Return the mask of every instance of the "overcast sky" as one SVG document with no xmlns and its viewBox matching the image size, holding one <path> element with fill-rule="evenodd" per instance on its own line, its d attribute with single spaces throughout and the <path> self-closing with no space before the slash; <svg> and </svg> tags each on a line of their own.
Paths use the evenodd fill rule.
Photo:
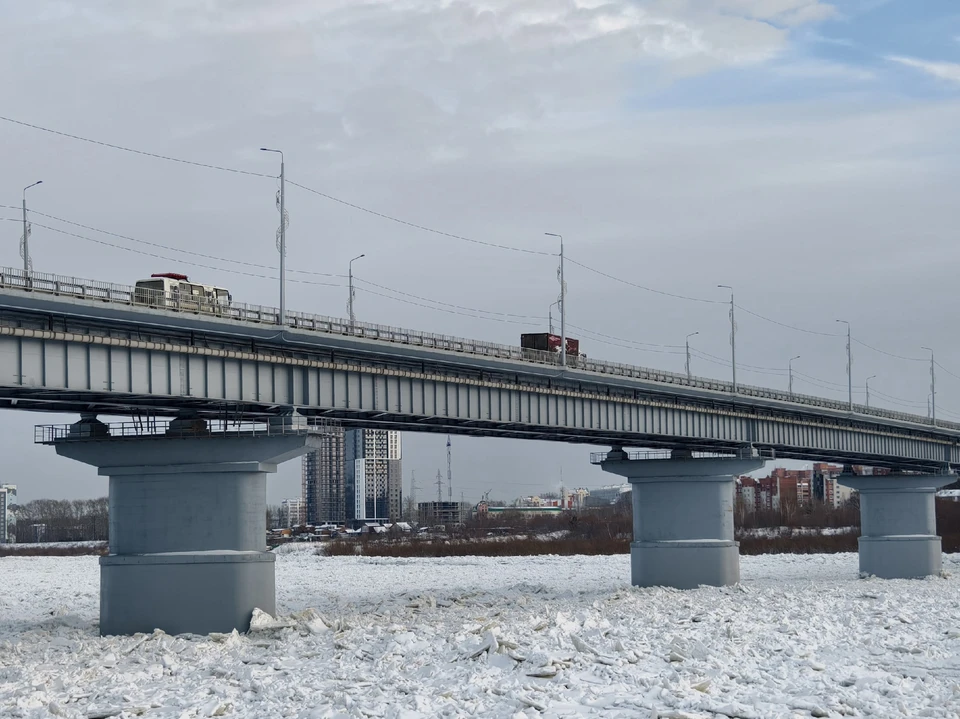
<svg viewBox="0 0 960 719">
<path fill-rule="evenodd" d="M 787 360 L 798 354 L 796 391 L 846 398 L 845 343 L 837 317 L 851 321 L 855 340 L 853 374 L 858 400 L 870 375 L 872 403 L 926 414 L 928 364 L 884 355 L 924 358 L 923 345 L 937 349 L 939 415 L 960 421 L 960 372 L 960 338 L 956 332 L 960 123 L 960 9 L 953 0 L 458 0 L 234 0 L 141 2 L 0 0 L 0 116 L 143 151 L 274 175 L 277 157 L 257 151 L 262 144 L 285 150 L 288 179 L 335 197 L 403 220 L 486 242 L 548 252 L 558 249 L 544 231 L 563 233 L 570 259 L 651 289 L 715 302 L 690 301 L 642 290 L 568 264 L 568 321 L 589 356 L 682 371 L 684 335 L 694 332 L 694 373 L 730 377 L 726 283 L 736 288 L 738 304 L 767 318 L 821 334 L 796 331 L 741 311 L 737 332 L 740 382 L 785 388 Z M 0 121 L 0 205 L 18 206 L 24 185 L 43 179 L 27 196 L 32 209 L 67 220 L 175 249 L 162 250 L 37 216 L 31 241 L 35 270 L 124 283 L 172 269 L 231 289 L 237 301 L 277 305 L 275 273 L 235 263 L 275 266 L 276 180 L 166 162 Z M 554 257 L 498 249 L 412 228 L 290 186 L 289 267 L 303 271 L 344 275 L 351 256 L 367 254 L 353 266 L 360 282 L 355 311 L 361 320 L 515 344 L 521 332 L 545 330 L 547 309 L 558 293 Z M 587 463 L 588 447 L 454 437 L 455 491 L 475 500 L 488 488 L 503 499 L 559 485 L 595 487 L 611 481 Z M 107 483 L 89 469 L 32 444 L 32 424 L 75 419 L 9 412 L 0 413 L 3 480 L 20 484 L 21 499 L 104 495 Z M 287 287 L 290 309 L 344 316 L 345 279 L 299 273 Z M 414 469 L 423 495 L 445 461 L 445 436 L 404 434 L 405 492 Z M 299 460 L 270 480 L 269 501 L 299 494 Z M 0 221 L 0 264 L 18 265 L 19 224 Z M 237 261 L 203 260 L 176 248 Z M 17 210 L 0 208 L 0 218 L 19 219 Z"/>
</svg>

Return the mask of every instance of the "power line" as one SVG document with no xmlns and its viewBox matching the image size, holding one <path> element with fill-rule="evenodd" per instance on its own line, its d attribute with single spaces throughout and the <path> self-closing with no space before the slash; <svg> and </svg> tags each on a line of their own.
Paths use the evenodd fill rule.
<svg viewBox="0 0 960 719">
<path fill-rule="evenodd" d="M 366 293 L 399 302 L 432 310 L 476 319 L 497 321 L 505 323 L 530 326 L 530 322 L 494 317 L 476 315 L 442 307 L 433 306 L 392 296 L 363 287 L 356 287 L 356 289 Z M 542 322 L 545 317 L 534 318 Z"/>
<path fill-rule="evenodd" d="M 354 275 L 354 281 L 403 296 L 443 306 L 466 311 L 508 317 L 523 319 L 532 319 L 540 321 L 546 318 L 539 316 L 533 316 L 492 311 L 469 307 L 443 302 L 401 291 L 366 280 Z"/>
<path fill-rule="evenodd" d="M 279 278 L 231 269 L 173 258 L 129 247 L 82 235 L 57 228 L 37 223 L 32 225 L 57 233 L 86 241 L 121 250 L 170 262 L 174 262 L 191 266 L 260 279 L 275 280 Z M 288 281 L 317 286 L 344 287 L 341 284 L 303 280 L 291 279 Z"/>
<path fill-rule="evenodd" d="M 685 345 L 670 345 L 655 343 L 650 343 L 640 342 L 619 337 L 605 334 L 584 328 L 567 322 L 568 326 L 574 329 L 587 334 L 595 335 L 599 337 L 616 340 L 634 345 L 649 347 L 676 349 L 684 349 Z"/>
<path fill-rule="evenodd" d="M 917 358 L 902 356 L 885 351 L 870 345 L 854 337 L 851 339 L 856 343 L 871 350 L 884 355 L 894 358 L 906 361 L 919 362 L 927 362 L 929 358 Z"/>
<path fill-rule="evenodd" d="M 2 121 L 54 135 L 107 148 L 185 165 L 249 176 L 274 179 L 274 175 L 212 164 L 165 155 L 89 138 L 0 115 Z M 433 234 L 493 248 L 541 256 L 556 256 L 552 253 L 483 241 L 404 220 L 337 197 L 290 180 L 292 185 L 323 198 L 389 221 Z M 101 230 L 43 213 L 31 211 L 35 214 L 93 231 L 144 244 L 208 259 L 264 269 L 275 270 L 271 267 L 208 255 L 140 240 Z M 641 290 L 677 299 L 712 304 L 725 304 L 725 302 L 682 295 L 652 288 L 620 278 L 567 257 L 567 261 L 595 274 Z M 778 321 L 760 314 L 740 305 L 736 305 L 740 310 L 757 318 L 784 328 L 812 335 L 838 337 L 843 335 L 806 329 Z M 890 357 L 906 361 L 927 361 L 923 358 L 906 357 L 885 351 L 854 338 L 853 341 L 871 350 Z M 261 278 L 265 276 L 213 267 L 196 263 L 184 263 L 199 267 Z M 131 251 L 131 249 L 77 235 L 71 235 L 81 239 Z M 304 274 L 337 277 L 341 275 L 292 270 Z M 73 234 L 33 222 L 37 226 L 67 235 Z M 169 261 L 180 261 L 140 252 L 145 255 Z M 330 284 L 301 281 L 302 283 L 335 286 Z M 938 364 L 942 369 L 953 377 L 960 378 Z M 4 205 L 7 209 L 20 209 Z"/>
<path fill-rule="evenodd" d="M 286 183 L 321 197 L 359 211 L 402 225 L 430 233 L 466 242 L 504 250 L 541 256 L 557 256 L 556 253 L 504 245 L 475 239 L 412 222 L 353 203 L 287 179 Z"/>
<path fill-rule="evenodd" d="M 277 271 L 277 267 L 211 255 L 144 240 L 90 226 L 53 215 L 30 209 L 31 214 L 43 217 L 76 227 L 140 244 L 221 262 L 225 262 L 265 270 Z M 340 278 L 346 277 L 341 274 L 324 273 L 305 270 L 296 270 L 292 269 L 288 272 L 318 276 Z M 10 206 L 0 205 L 0 208 L 13 209 L 20 209 Z M 37 226 L 47 228 L 46 226 L 37 224 Z"/>
<path fill-rule="evenodd" d="M 620 278 L 577 261 L 566 255 L 566 261 L 596 274 L 620 283 L 649 292 L 674 298 L 697 302 L 712 304 L 726 304 L 726 302 L 701 298 L 697 298 L 668 292 L 648 287 Z"/>
<path fill-rule="evenodd" d="M 840 337 L 845 335 L 836 333 L 832 333 L 810 330 L 774 320 L 751 310 L 736 303 L 736 307 L 746 313 L 768 322 L 785 328 L 804 333 L 815 335 L 831 337 Z"/>
<path fill-rule="evenodd" d="M 787 375 L 787 370 L 780 368 L 764 367 L 738 363 L 737 367 L 751 369 L 761 371 L 766 371 L 777 374 L 783 375 Z M 711 354 L 697 348 L 691 346 L 691 352 L 706 356 L 726 366 L 731 366 L 731 361 Z"/>
<path fill-rule="evenodd" d="M 950 371 L 937 361 L 936 360 L 935 365 L 945 372 L 947 374 L 957 379 L 960 379 L 960 375 L 958 375 Z"/>
<path fill-rule="evenodd" d="M 88 138 L 3 116 L 0 116 L 0 120 L 21 126 L 63 137 L 87 143 L 161 160 L 193 166 L 244 175 L 267 178 L 276 178 L 273 175 L 217 165 L 179 158 L 146 151 Z"/>
<path fill-rule="evenodd" d="M 4 116 L 0 116 L 0 120 L 39 131 L 95 145 L 161 160 L 197 167 L 256 177 L 275 179 L 273 175 L 184 159 L 106 142 L 65 132 Z M 423 231 L 458 240 L 499 249 L 543 256 L 553 256 L 555 253 L 516 247 L 483 241 L 448 232 L 402 219 L 334 196 L 293 181 L 287 180 L 289 184 L 326 199 L 365 213 L 399 224 Z"/>
</svg>

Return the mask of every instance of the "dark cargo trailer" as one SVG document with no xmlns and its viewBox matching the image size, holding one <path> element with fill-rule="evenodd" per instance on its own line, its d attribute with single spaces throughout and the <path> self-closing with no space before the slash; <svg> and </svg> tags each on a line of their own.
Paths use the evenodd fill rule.
<svg viewBox="0 0 960 719">
<path fill-rule="evenodd" d="M 561 338 L 559 335 L 548 333 L 530 333 L 521 335 L 521 348 L 539 351 L 560 354 Z M 579 356 L 579 340 L 568 337 L 566 339 L 566 349 L 567 355 Z"/>
</svg>

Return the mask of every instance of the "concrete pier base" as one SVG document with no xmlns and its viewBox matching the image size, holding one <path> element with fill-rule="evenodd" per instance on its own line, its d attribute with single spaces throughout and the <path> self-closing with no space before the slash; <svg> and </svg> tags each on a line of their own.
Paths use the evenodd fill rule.
<svg viewBox="0 0 960 719">
<path fill-rule="evenodd" d="M 632 486 L 634 541 L 631 545 L 631 582 L 637 586 L 667 586 L 687 590 L 703 585 L 722 586 L 738 583 L 740 574 L 738 546 L 734 539 L 733 503 L 734 495 L 734 476 L 761 468 L 765 462 L 758 457 L 702 458 L 681 457 L 631 459 L 623 452 L 612 452 L 600 463 L 603 470 L 626 477 Z"/>
<path fill-rule="evenodd" d="M 165 434 L 134 436 L 109 436 L 107 425 L 91 430 L 89 420 L 82 421 L 82 427 L 61 441 L 53 442 L 58 454 L 98 467 L 99 475 L 109 476 L 109 555 L 101 558 L 100 630 L 102 635 L 129 634 L 160 629 L 171 634 L 247 631 L 254 608 L 275 614 L 275 555 L 266 551 L 266 474 L 276 471 L 278 464 L 308 451 L 318 442 L 308 431 L 298 432 L 282 426 L 259 434 L 211 434 L 201 425 L 189 427 L 173 422 Z"/>
<path fill-rule="evenodd" d="M 935 496 L 937 489 L 956 480 L 956 475 L 911 475 L 859 476 L 843 474 L 837 480 L 839 484 L 858 490 L 860 495 L 861 533 L 859 540 L 859 567 L 861 576 L 876 576 L 882 578 L 917 578 L 939 574 L 942 568 L 941 538 L 936 535 Z"/>
</svg>

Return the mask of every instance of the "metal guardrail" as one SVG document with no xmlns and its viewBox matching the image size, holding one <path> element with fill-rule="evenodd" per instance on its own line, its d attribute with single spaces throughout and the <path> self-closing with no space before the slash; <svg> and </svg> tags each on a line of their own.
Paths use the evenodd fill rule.
<svg viewBox="0 0 960 719">
<path fill-rule="evenodd" d="M 16 268 L 0 268 L 0 287 L 108 303 L 159 309 L 177 313 L 214 317 L 261 325 L 278 325 L 279 309 L 234 302 L 223 304 L 194 299 L 187 301 L 156 291 L 146 291 L 129 286 L 36 272 L 26 273 Z M 363 322 L 306 313 L 286 311 L 284 326 L 293 329 L 373 340 L 486 357 L 560 367 L 560 354 Z M 664 384 L 714 391 L 740 397 L 750 397 L 847 412 L 851 409 L 847 402 L 747 385 L 738 384 L 736 394 L 729 382 L 637 366 L 568 355 L 568 368 L 610 376 L 636 379 Z M 931 419 L 918 415 L 855 404 L 852 413 L 914 424 L 960 431 L 960 423 L 938 420 L 934 426 Z"/>
<path fill-rule="evenodd" d="M 259 437 L 291 435 L 325 434 L 340 426 L 336 421 L 323 418 L 311 418 L 308 424 L 305 417 L 279 416 L 268 421 L 247 421 L 150 419 L 142 421 L 107 423 L 97 420 L 68 424 L 35 426 L 35 444 L 52 444 L 64 442 L 98 440 L 120 440 L 133 437 L 146 438 L 152 437 L 185 438 Z"/>
<path fill-rule="evenodd" d="M 610 450 L 612 451 L 594 452 L 590 453 L 590 464 L 598 465 L 609 460 L 670 460 L 678 458 L 672 450 Z M 683 458 L 700 459 L 704 458 L 733 459 L 739 458 L 743 459 L 756 458 L 775 459 L 773 451 L 761 452 L 751 446 L 736 448 L 705 448 L 701 450 L 683 451 Z"/>
</svg>

